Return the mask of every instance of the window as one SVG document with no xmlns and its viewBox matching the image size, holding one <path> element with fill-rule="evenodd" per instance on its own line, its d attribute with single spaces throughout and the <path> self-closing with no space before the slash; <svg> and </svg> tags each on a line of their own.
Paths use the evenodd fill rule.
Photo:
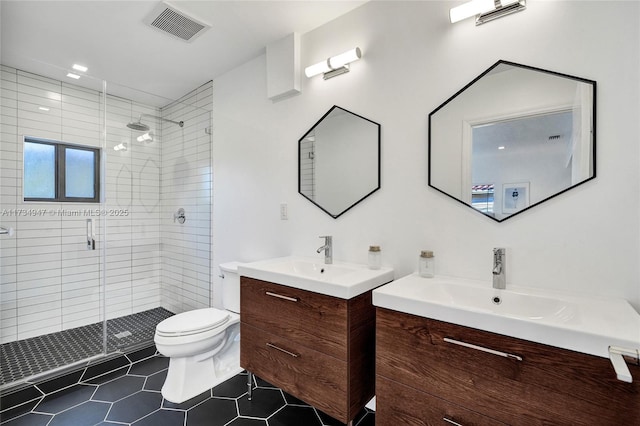
<svg viewBox="0 0 640 426">
<path fill-rule="evenodd" d="M 24 201 L 76 202 L 99 202 L 99 167 L 100 150 L 96 148 L 67 144 L 55 141 L 25 137 L 24 144 Z"/>
</svg>

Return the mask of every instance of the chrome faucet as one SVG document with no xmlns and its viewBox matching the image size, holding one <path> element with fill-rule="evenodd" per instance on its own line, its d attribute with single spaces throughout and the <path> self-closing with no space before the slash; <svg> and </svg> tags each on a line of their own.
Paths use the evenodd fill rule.
<svg viewBox="0 0 640 426">
<path fill-rule="evenodd" d="M 506 289 L 506 254 L 504 248 L 494 248 L 493 251 L 493 288 L 500 289 Z"/>
<path fill-rule="evenodd" d="M 325 244 L 319 248 L 317 249 L 317 253 L 321 253 L 323 250 L 325 253 L 325 264 L 332 264 L 332 236 L 321 236 L 318 238 L 324 238 L 325 240 Z"/>
</svg>

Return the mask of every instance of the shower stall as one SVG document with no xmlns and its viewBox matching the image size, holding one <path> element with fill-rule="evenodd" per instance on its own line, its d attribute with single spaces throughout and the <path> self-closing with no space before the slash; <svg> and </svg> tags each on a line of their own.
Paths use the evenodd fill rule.
<svg viewBox="0 0 640 426">
<path fill-rule="evenodd" d="M 65 79 L 66 70 L 59 69 L 59 80 L 8 67 L 1 66 L 0 163 L 0 392 L 9 392 L 18 387 L 93 364 L 113 356 L 152 346 L 155 324 L 173 314 L 211 305 L 211 223 L 212 187 L 211 137 L 212 85 L 211 81 L 174 101 L 85 75 L 75 84 Z"/>
</svg>

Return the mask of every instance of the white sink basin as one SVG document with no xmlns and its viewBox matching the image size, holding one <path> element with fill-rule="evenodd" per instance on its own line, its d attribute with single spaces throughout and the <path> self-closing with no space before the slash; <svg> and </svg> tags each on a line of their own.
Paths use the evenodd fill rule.
<svg viewBox="0 0 640 426">
<path fill-rule="evenodd" d="M 272 259 L 239 265 L 238 270 L 240 275 L 262 280 L 345 299 L 349 299 L 393 280 L 393 268 L 382 268 L 378 270 L 371 270 L 365 265 L 337 262 L 327 265 L 321 259 L 291 256 Z"/>
<path fill-rule="evenodd" d="M 532 341 L 603 357 L 609 357 L 608 349 L 610 345 L 635 348 L 640 346 L 640 316 L 624 299 L 592 298 L 508 285 L 506 290 L 492 289 L 492 283 L 458 278 L 437 276 L 431 279 L 412 274 L 373 291 L 373 304 L 381 307 Z"/>
<path fill-rule="evenodd" d="M 427 280 L 415 275 L 416 285 L 420 285 L 418 291 L 429 299 L 430 303 L 445 305 L 455 308 L 530 320 L 534 321 L 565 322 L 578 321 L 576 304 L 572 301 L 559 299 L 512 290 L 500 291 L 493 289 L 491 284 L 477 283 L 456 279 L 440 277 L 435 280 Z"/>
<path fill-rule="evenodd" d="M 261 265 L 263 269 L 268 270 L 275 273 L 314 279 L 326 282 L 346 274 L 354 273 L 358 268 L 346 266 L 341 266 L 333 264 L 328 265 L 310 260 L 304 260 L 297 258 L 286 258 L 282 261 L 277 262 L 271 261 L 266 264 Z"/>
</svg>

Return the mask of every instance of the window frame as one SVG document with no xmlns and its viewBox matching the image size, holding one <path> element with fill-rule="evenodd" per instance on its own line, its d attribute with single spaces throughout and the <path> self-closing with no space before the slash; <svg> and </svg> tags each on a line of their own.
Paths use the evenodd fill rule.
<svg viewBox="0 0 640 426">
<path fill-rule="evenodd" d="M 26 136 L 25 135 L 23 143 L 23 202 L 69 202 L 92 203 L 100 203 L 100 162 L 101 150 L 100 148 L 48 139 Z M 55 198 L 28 197 L 24 197 L 24 182 L 26 170 L 24 164 L 24 144 L 33 143 L 54 146 L 55 150 L 55 165 L 54 169 L 55 189 Z M 70 197 L 66 196 L 66 149 L 73 149 L 94 152 L 94 197 Z"/>
</svg>

